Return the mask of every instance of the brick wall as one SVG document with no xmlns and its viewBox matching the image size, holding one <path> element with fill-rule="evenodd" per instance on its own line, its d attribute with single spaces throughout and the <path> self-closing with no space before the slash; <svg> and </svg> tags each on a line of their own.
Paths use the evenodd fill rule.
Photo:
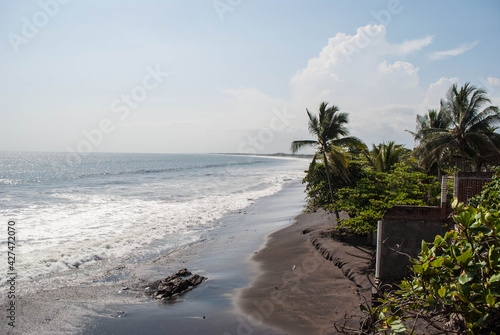
<svg viewBox="0 0 500 335">
<path fill-rule="evenodd" d="M 492 181 L 493 172 L 456 172 L 454 179 L 454 197 L 458 198 L 459 202 L 468 203 L 469 199 L 481 193 L 483 186 L 487 183 Z"/>
</svg>

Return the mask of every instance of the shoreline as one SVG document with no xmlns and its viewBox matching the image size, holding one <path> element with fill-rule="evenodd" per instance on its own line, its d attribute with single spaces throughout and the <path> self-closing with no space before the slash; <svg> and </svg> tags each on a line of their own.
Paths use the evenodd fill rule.
<svg viewBox="0 0 500 335">
<path fill-rule="evenodd" d="M 52 334 L 56 333 L 75 334 L 135 334 L 139 333 L 158 334 L 223 334 L 237 328 L 240 316 L 232 303 L 235 290 L 245 286 L 256 273 L 255 267 L 248 261 L 249 256 L 261 247 L 267 235 L 290 224 L 293 217 L 300 213 L 304 204 L 303 186 L 299 181 L 286 183 L 282 190 L 274 195 L 255 200 L 253 204 L 238 212 L 231 213 L 222 218 L 216 229 L 208 230 L 200 241 L 147 261 L 108 269 L 117 281 L 105 282 L 101 281 L 87 285 L 72 285 L 72 277 L 86 275 L 82 268 L 60 277 L 50 278 L 57 281 L 57 289 L 44 289 L 28 293 L 29 282 L 19 288 L 22 295 L 16 298 L 16 328 L 8 327 L 7 322 L 0 323 L 0 334 Z M 157 301 L 145 295 L 143 285 L 165 277 L 185 267 L 194 272 L 209 278 L 201 285 L 171 301 Z M 1 298 L 0 307 L 5 310 L 7 299 Z M 258 331 L 263 334 L 269 328 L 261 326 Z"/>
<path fill-rule="evenodd" d="M 133 267 L 110 270 L 126 274 L 126 280 L 85 286 L 72 286 L 68 276 L 55 279 L 60 281 L 59 289 L 35 291 L 19 297 L 16 302 L 18 322 L 15 329 L 7 328 L 7 322 L 0 324 L 0 332 L 8 334 L 50 334 L 54 333 L 103 335 L 110 334 L 130 335 L 139 333 L 158 334 L 215 334 L 222 335 L 245 334 L 325 334 L 330 333 L 332 315 L 343 314 L 342 308 L 358 310 L 359 286 L 351 280 L 359 264 L 349 268 L 345 260 L 351 256 L 341 252 L 347 250 L 344 244 L 335 241 L 337 252 L 328 245 L 330 239 L 321 239 L 322 229 L 331 227 L 331 219 L 320 213 L 300 214 L 304 204 L 303 186 L 298 182 L 291 182 L 275 195 L 260 199 L 242 211 L 224 217 L 219 228 L 208 231 L 202 240 Z M 167 276 L 184 267 L 209 279 L 173 301 L 156 301 L 144 294 L 144 284 Z M 268 291 L 270 287 L 280 294 L 280 300 L 271 307 L 268 300 L 277 293 Z M 337 266 L 339 253 L 343 263 L 342 270 Z M 268 278 L 269 273 L 278 282 L 275 286 Z M 86 274 L 75 271 L 75 276 Z M 349 253 L 357 251 L 349 249 Z"/>
<path fill-rule="evenodd" d="M 273 233 L 268 237 L 266 245 L 251 258 L 260 266 L 260 272 L 247 287 L 241 290 L 238 299 L 238 306 L 247 316 L 247 325 L 260 324 L 271 326 L 293 335 L 308 334 L 339 334 L 335 325 L 357 328 L 363 316 L 358 306 L 371 298 L 371 285 L 365 274 L 369 272 L 371 257 L 370 248 L 350 245 L 325 236 L 325 233 L 331 229 L 334 217 L 323 212 L 301 214 L 295 218 L 293 224 Z"/>
</svg>

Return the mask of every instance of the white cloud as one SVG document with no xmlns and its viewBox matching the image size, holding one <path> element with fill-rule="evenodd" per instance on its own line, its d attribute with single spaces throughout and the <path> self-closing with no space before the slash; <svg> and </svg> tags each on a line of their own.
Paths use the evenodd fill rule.
<svg viewBox="0 0 500 335">
<path fill-rule="evenodd" d="M 492 101 L 492 105 L 496 106 L 500 106 L 500 90 L 499 92 L 500 84 L 500 78 L 490 76 L 486 78 L 480 77 L 479 78 L 481 85 L 481 87 L 487 90 L 489 97 Z"/>
<path fill-rule="evenodd" d="M 487 83 L 491 86 L 494 87 L 500 87 L 500 79 L 495 77 L 490 77 L 486 78 Z"/>
<path fill-rule="evenodd" d="M 385 61 L 379 64 L 378 68 L 380 75 L 380 80 L 385 82 L 386 84 L 395 85 L 405 89 L 413 88 L 417 87 L 419 82 L 418 73 L 419 69 L 414 67 L 413 64 L 407 62 L 397 61 L 393 64 L 389 64 Z"/>
<path fill-rule="evenodd" d="M 317 56 L 310 59 L 305 67 L 297 71 L 290 81 L 291 89 L 291 98 L 287 101 L 273 98 L 255 89 L 227 90 L 223 91 L 232 101 L 233 108 L 244 121 L 239 123 L 255 129 L 243 131 L 242 141 L 259 133 L 259 127 L 268 127 L 269 112 L 280 105 L 289 106 L 288 113 L 295 115 L 290 121 L 287 132 L 278 135 L 268 148 L 287 146 L 292 140 L 312 138 L 307 131 L 307 117 L 304 109 L 316 112 L 320 103 L 324 101 L 337 105 L 341 111 L 349 113 L 351 135 L 359 137 L 369 145 L 391 140 L 404 144 L 410 148 L 414 145 L 413 137 L 405 131 L 414 129 L 416 115 L 426 113 L 429 108 L 439 108 L 440 99 L 444 98 L 449 88 L 460 80 L 455 77 L 448 78 L 442 77 L 425 88 L 420 85 L 419 68 L 410 62 L 396 58 L 421 50 L 432 43 L 433 36 L 404 41 L 396 45 L 386 40 L 386 28 L 382 25 L 368 25 L 357 29 L 354 35 L 339 33 L 330 39 Z M 479 43 L 475 42 L 459 50 L 442 52 L 439 57 L 462 53 Z M 489 76 L 486 80 L 491 86 L 500 87 L 500 79 Z"/>
<path fill-rule="evenodd" d="M 447 92 L 452 85 L 458 83 L 458 77 L 447 78 L 443 77 L 435 82 L 430 84 L 418 112 L 421 114 L 426 113 L 428 109 L 439 109 L 441 99 L 445 98 Z"/>
<path fill-rule="evenodd" d="M 451 57 L 460 55 L 471 49 L 475 47 L 479 42 L 478 40 L 477 40 L 472 43 L 467 44 L 467 43 L 462 44 L 460 47 L 453 49 L 442 51 L 434 52 L 434 53 L 430 55 L 430 59 L 433 60 L 438 60 L 445 59 Z"/>
<path fill-rule="evenodd" d="M 389 141 L 394 140 L 398 143 L 408 144 L 406 146 L 411 147 L 412 141 L 411 136 L 404 130 L 412 130 L 415 126 L 415 120 L 416 110 L 414 105 L 392 104 L 366 110 L 363 118 L 354 118 L 355 122 L 351 122 L 349 127 L 356 136 L 360 137 L 369 145 L 373 143 L 377 144 L 383 141 Z"/>
<path fill-rule="evenodd" d="M 388 65 L 386 61 L 383 62 L 379 64 L 379 69 L 380 73 L 385 74 L 389 74 L 397 72 L 403 72 L 412 76 L 416 75 L 418 68 L 415 68 L 412 64 L 407 62 L 397 61 L 393 64 Z"/>
<path fill-rule="evenodd" d="M 431 44 L 434 36 L 430 35 L 423 37 L 425 38 L 404 41 L 404 42 L 398 45 L 393 45 L 387 48 L 387 53 L 397 55 L 405 55 L 415 51 L 421 50 L 423 48 Z"/>
<path fill-rule="evenodd" d="M 398 45 L 386 41 L 386 30 L 383 25 L 367 26 L 358 28 L 355 35 L 348 35 L 341 33 L 329 39 L 328 43 L 315 58 L 309 60 L 307 66 L 296 73 L 291 80 L 293 106 L 303 107 L 296 112 L 303 113 L 304 107 L 316 111 L 321 101 L 326 101 L 339 106 L 340 110 L 350 114 L 349 128 L 352 135 L 359 137 L 369 144 L 392 139 L 400 143 L 413 144 L 412 139 L 404 130 L 413 128 L 416 113 L 425 95 L 425 91 L 419 87 L 418 67 L 409 62 L 400 60 L 394 61 L 394 57 L 420 50 L 432 42 L 432 35 L 419 39 L 404 41 Z"/>
<path fill-rule="evenodd" d="M 267 127 L 272 114 L 268 114 L 276 107 L 289 106 L 288 113 L 294 115 L 287 127 L 288 131 L 277 134 L 275 140 L 266 147 L 266 151 L 289 145 L 292 140 L 312 138 L 307 131 L 307 118 L 305 109 L 315 112 L 322 101 L 337 105 L 341 111 L 349 113 L 351 135 L 359 137 L 369 145 L 391 140 L 410 146 L 414 145 L 412 136 L 405 131 L 414 129 L 416 115 L 424 113 L 430 108 L 439 107 L 439 102 L 451 85 L 457 82 L 459 78 L 441 78 L 426 88 L 421 87 L 418 67 L 407 61 L 397 59 L 397 57 L 421 50 L 432 43 L 433 37 L 429 36 L 420 39 L 408 40 L 398 44 L 391 43 L 386 40 L 386 30 L 384 26 L 368 25 L 357 29 L 354 35 L 339 33 L 330 39 L 316 57 L 310 59 L 305 67 L 297 72 L 290 80 L 291 96 L 288 101 L 273 98 L 255 89 L 225 90 L 224 95 L 232 109 L 241 119 L 238 124 L 245 125 L 245 129 L 241 129 L 243 143 L 252 136 L 257 136 L 260 129 Z"/>
</svg>

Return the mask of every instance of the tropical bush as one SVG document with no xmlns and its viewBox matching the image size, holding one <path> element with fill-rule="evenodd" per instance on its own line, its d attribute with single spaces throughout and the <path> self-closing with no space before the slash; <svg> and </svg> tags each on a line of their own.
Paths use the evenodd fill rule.
<svg viewBox="0 0 500 335">
<path fill-rule="evenodd" d="M 345 187 L 338 190 L 338 198 L 334 205 L 339 211 L 344 211 L 348 213 L 349 219 L 342 219 L 336 229 L 353 234 L 364 234 L 369 233 L 375 230 L 377 222 L 380 220 L 387 209 L 395 205 L 416 205 L 420 206 L 431 205 L 437 205 L 439 201 L 438 197 L 440 190 L 440 185 L 435 179 L 415 170 L 408 164 L 405 163 L 395 164 L 394 169 L 388 172 L 365 171 L 365 177 L 360 179 L 354 186 Z"/>
<path fill-rule="evenodd" d="M 469 205 L 476 206 L 480 205 L 485 208 L 489 209 L 500 210 L 500 167 L 494 168 L 495 173 L 492 181 L 484 186 L 481 194 L 469 200 Z"/>
<path fill-rule="evenodd" d="M 393 141 L 389 141 L 387 144 L 384 142 L 377 145 L 372 144 L 372 150 L 365 149 L 363 152 L 368 166 L 372 169 L 379 172 L 388 172 L 393 169 L 394 165 L 408 160 L 412 152 L 411 150 L 407 149 L 401 144 L 397 144 Z"/>
<path fill-rule="evenodd" d="M 433 329 L 434 333 L 461 334 L 494 334 L 500 327 L 500 213 L 498 209 L 500 185 L 498 171 L 495 180 L 486 187 L 477 201 L 477 207 L 454 203 L 456 229 L 450 231 L 443 236 L 436 236 L 433 243 L 422 242 L 422 250 L 418 257 L 413 260 L 413 277 L 402 281 L 395 290 L 385 294 L 379 301 L 380 305 L 369 308 L 363 305 L 362 310 L 369 314 L 368 320 L 369 327 L 361 333 L 397 333 L 414 334 Z"/>
<path fill-rule="evenodd" d="M 326 170 L 325 166 L 322 162 L 321 164 L 310 165 L 302 182 L 306 184 L 307 203 L 306 208 L 309 211 L 315 211 L 321 208 L 325 208 L 329 206 L 332 202 L 332 200 L 327 177 L 326 176 Z"/>
<path fill-rule="evenodd" d="M 306 184 L 307 203 L 306 208 L 309 211 L 315 211 L 321 208 L 325 209 L 329 211 L 333 211 L 333 204 L 329 187 L 326 175 L 326 169 L 324 163 L 315 163 L 310 165 L 309 169 L 306 171 L 306 175 L 302 182 Z M 335 197 L 337 198 L 339 189 L 352 185 L 356 185 L 359 180 L 367 176 L 362 164 L 356 161 L 350 160 L 347 168 L 349 176 L 349 181 L 335 174 L 330 171 L 331 175 L 332 190 Z"/>
</svg>

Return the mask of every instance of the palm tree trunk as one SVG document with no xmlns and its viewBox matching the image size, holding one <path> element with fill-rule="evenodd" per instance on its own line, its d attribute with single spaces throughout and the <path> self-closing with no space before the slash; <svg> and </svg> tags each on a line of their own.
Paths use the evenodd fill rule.
<svg viewBox="0 0 500 335">
<path fill-rule="evenodd" d="M 327 176 L 327 180 L 329 185 L 330 194 L 332 199 L 332 205 L 335 199 L 332 182 L 330 173 L 329 166 L 327 159 L 326 152 L 326 147 L 322 147 L 324 162 Z M 334 207 L 334 212 L 336 216 L 337 222 L 340 218 L 339 213 L 337 209 L 335 208 Z"/>
</svg>

